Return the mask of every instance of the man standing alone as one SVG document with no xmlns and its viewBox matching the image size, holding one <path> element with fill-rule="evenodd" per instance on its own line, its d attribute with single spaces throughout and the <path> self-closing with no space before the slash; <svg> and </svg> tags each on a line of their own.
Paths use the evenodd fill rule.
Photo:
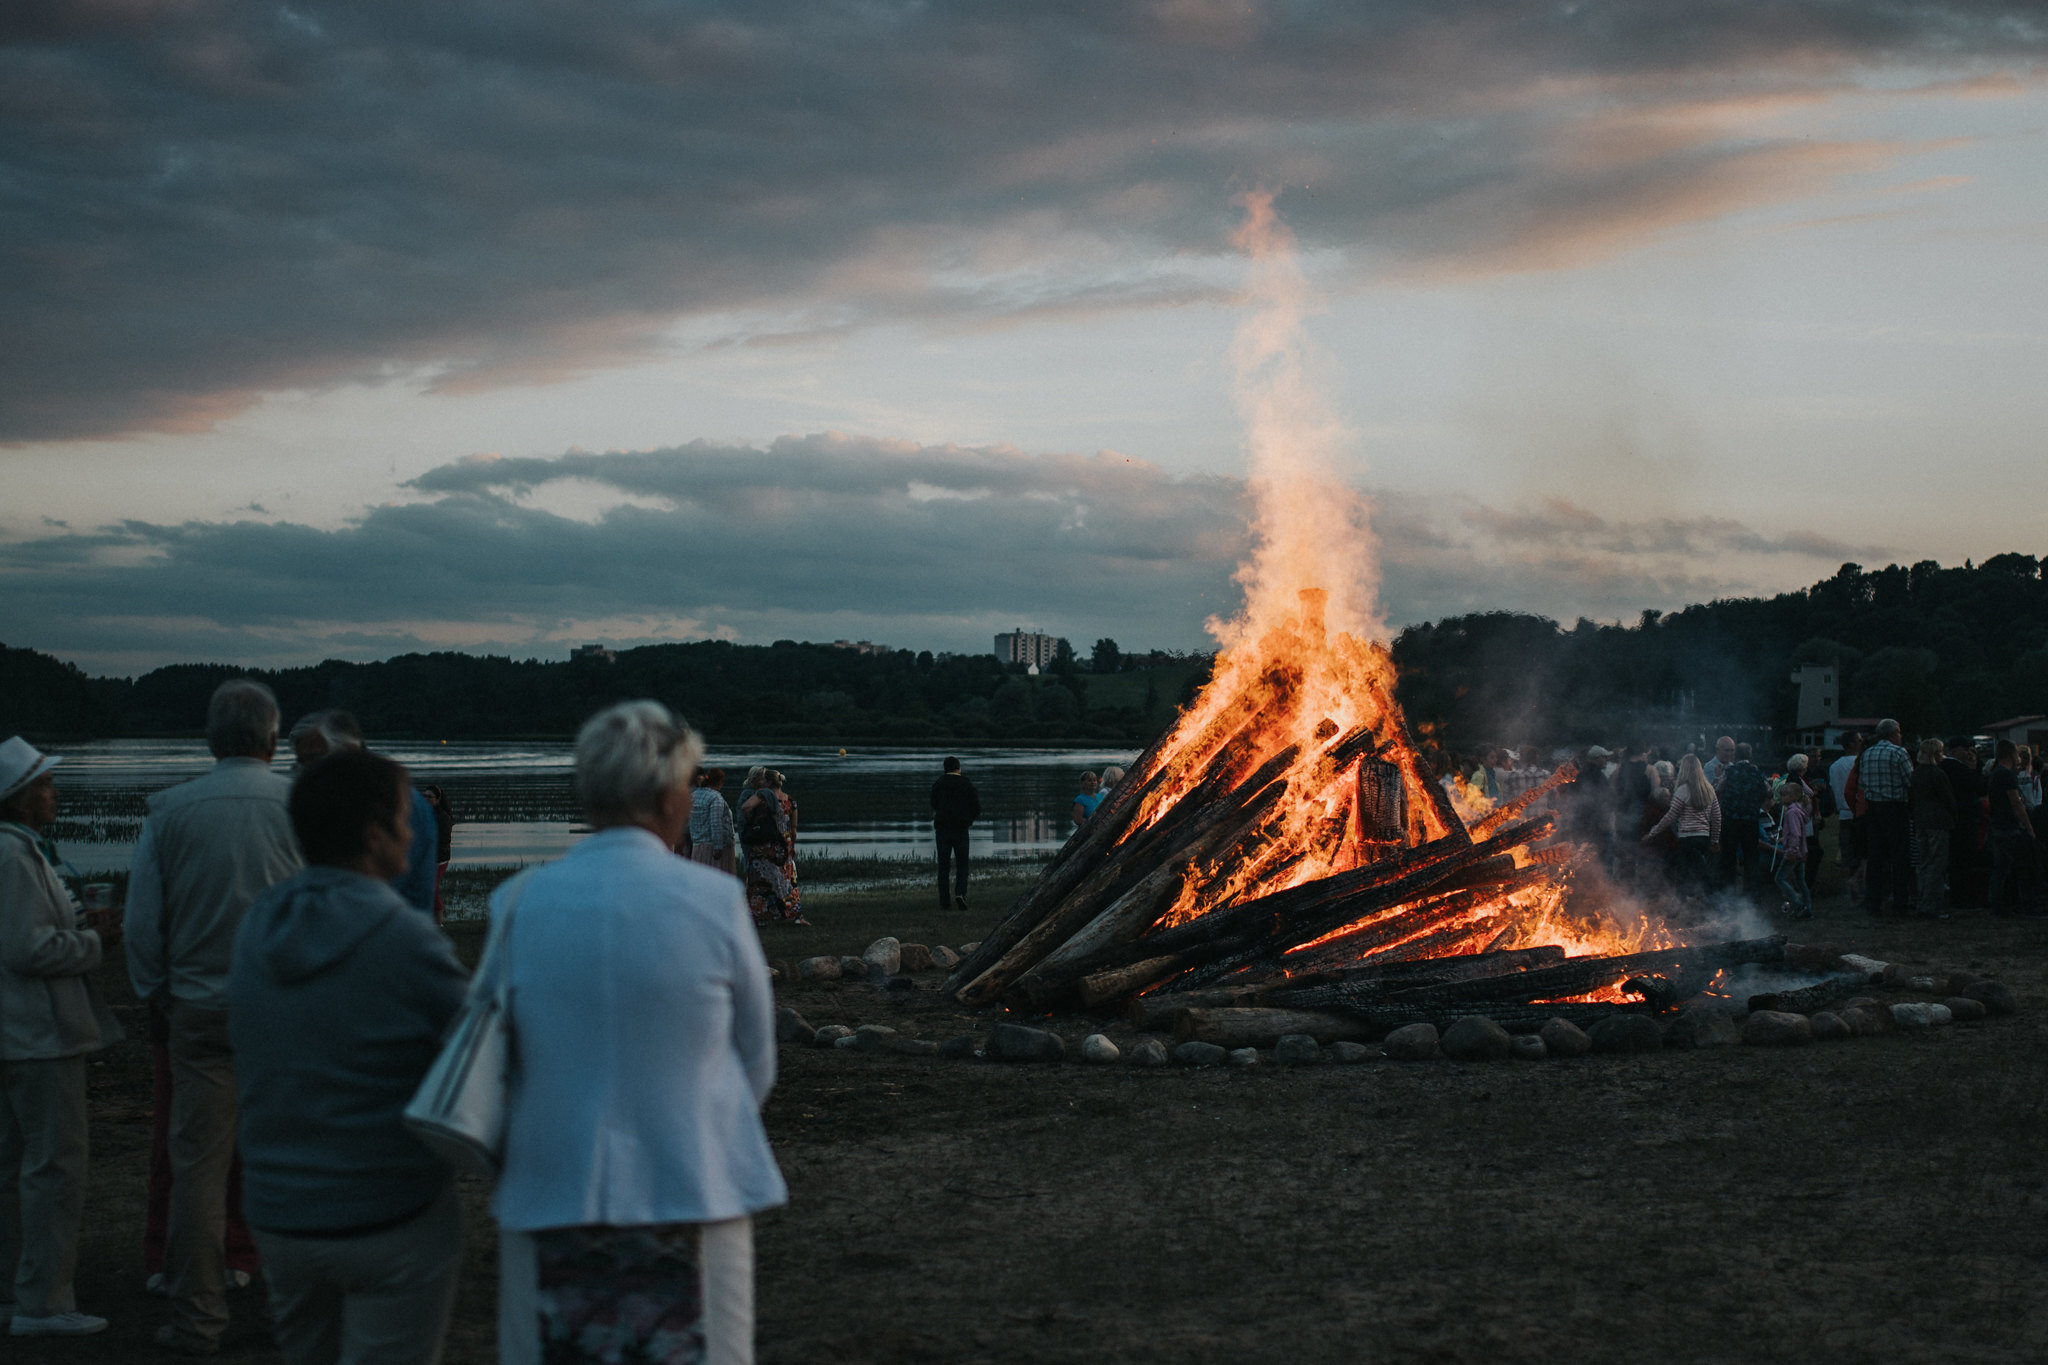
<svg viewBox="0 0 2048 1365">
<path fill-rule="evenodd" d="M 235 1149 L 237 1106 L 225 991 L 235 938 L 245 911 L 262 891 L 295 873 L 302 865 L 286 808 L 291 786 L 269 766 L 276 750 L 279 711 L 268 687 L 239 678 L 220 685 L 209 703 L 207 737 L 217 765 L 205 776 L 155 794 L 134 857 L 125 916 L 130 977 L 138 996 L 166 1005 L 169 1022 L 168 1048 L 173 1085 L 168 1146 L 172 1180 L 166 1261 L 172 1322 L 157 1333 L 159 1343 L 182 1354 L 214 1355 L 227 1325 L 224 1250 L 225 1193 Z"/>
<path fill-rule="evenodd" d="M 948 757 L 944 759 L 942 776 L 933 784 L 930 796 L 937 847 L 938 891 L 940 908 L 965 910 L 969 860 L 969 829 L 980 814 L 980 805 L 974 785 L 961 774 L 958 757 Z M 957 863 L 949 893 L 948 867 L 956 858 Z"/>
</svg>

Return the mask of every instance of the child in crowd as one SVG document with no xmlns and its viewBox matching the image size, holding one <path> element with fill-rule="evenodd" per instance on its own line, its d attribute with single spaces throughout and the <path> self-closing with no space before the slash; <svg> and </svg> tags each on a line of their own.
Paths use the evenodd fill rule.
<svg viewBox="0 0 2048 1365">
<path fill-rule="evenodd" d="M 1806 882 L 1805 869 L 1808 840 L 1811 828 L 1811 796 L 1802 781 L 1793 776 L 1777 784 L 1775 798 L 1779 807 L 1778 837 L 1775 846 L 1775 883 L 1785 898 L 1780 912 L 1796 919 L 1812 918 L 1811 894 Z"/>
</svg>

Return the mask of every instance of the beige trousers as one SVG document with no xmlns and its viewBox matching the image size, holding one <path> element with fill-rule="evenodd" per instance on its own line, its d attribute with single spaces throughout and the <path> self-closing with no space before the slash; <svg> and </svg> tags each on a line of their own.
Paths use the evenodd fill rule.
<svg viewBox="0 0 2048 1365">
<path fill-rule="evenodd" d="M 236 1142 L 237 1101 L 226 1013 L 173 1000 L 169 1010 L 169 1054 L 174 1084 L 168 1150 L 172 1180 L 165 1257 L 173 1329 L 184 1342 L 201 1346 L 218 1342 L 228 1323 L 224 1250 L 226 1190 Z"/>
<path fill-rule="evenodd" d="M 45 1317 L 76 1311 L 74 1277 L 83 1207 L 88 1148 L 85 1057 L 0 1062 L 0 1275 L 11 1277 L 11 1290 L 0 1284 L 0 1296 L 13 1300 L 21 1317 Z"/>
<path fill-rule="evenodd" d="M 287 1365 L 433 1365 L 440 1360 L 464 1249 L 460 1201 L 451 1185 L 431 1206 L 405 1223 L 370 1234 L 350 1237 L 301 1237 L 255 1230 L 272 1308 L 274 1335 Z"/>
<path fill-rule="evenodd" d="M 699 1225 L 699 1269 L 707 1365 L 752 1365 L 754 1358 L 754 1255 L 751 1217 Z M 537 1274 L 533 1235 L 501 1229 L 498 1337 L 499 1365 L 542 1365 L 542 1354 L 536 1298 Z"/>
</svg>

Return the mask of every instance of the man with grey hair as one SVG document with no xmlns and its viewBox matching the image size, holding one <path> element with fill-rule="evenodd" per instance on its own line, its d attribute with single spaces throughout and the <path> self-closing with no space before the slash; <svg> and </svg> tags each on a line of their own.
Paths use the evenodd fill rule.
<svg viewBox="0 0 2048 1365">
<path fill-rule="evenodd" d="M 1883 719 L 1875 729 L 1875 741 L 1862 752 L 1857 769 L 1859 789 L 1867 808 L 1857 821 L 1865 824 L 1866 874 L 1864 908 L 1873 916 L 1880 914 L 1886 891 L 1892 892 L 1894 914 L 1911 915 L 1916 902 L 1911 858 L 1908 804 L 1913 765 L 1911 757 L 1900 744 L 1901 726 L 1895 719 Z"/>
<path fill-rule="evenodd" d="M 171 1186 L 165 1261 L 172 1322 L 157 1332 L 158 1344 L 186 1354 L 215 1354 L 228 1321 L 224 1248 L 226 1192 L 235 1149 L 237 1105 L 227 1018 L 226 984 L 235 940 L 245 910 L 263 890 L 295 873 L 302 863 L 287 812 L 290 783 L 270 767 L 276 749 L 279 711 L 270 689 L 251 679 L 234 679 L 217 688 L 209 704 L 207 736 L 216 764 L 206 775 L 155 794 L 134 855 L 125 918 L 129 973 L 137 994 L 165 1010 L 171 1087 L 168 1143 Z"/>
<path fill-rule="evenodd" d="M 410 824 L 413 834 L 406 872 L 390 880 L 390 884 L 409 904 L 430 915 L 434 915 L 439 866 L 437 823 L 433 807 L 424 794 L 415 786 L 410 797 Z M 295 723 L 290 733 L 290 744 L 300 767 L 309 767 L 330 753 L 366 748 L 363 731 L 357 719 L 347 710 L 329 709 L 310 713 Z"/>
</svg>

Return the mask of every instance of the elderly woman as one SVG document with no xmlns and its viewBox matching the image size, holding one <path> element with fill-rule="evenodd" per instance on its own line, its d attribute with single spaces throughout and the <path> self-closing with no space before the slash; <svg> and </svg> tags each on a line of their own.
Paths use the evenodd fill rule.
<svg viewBox="0 0 2048 1365">
<path fill-rule="evenodd" d="M 58 810 L 52 770 L 60 760 L 43 755 L 18 736 L 0 744 L 0 1179 L 15 1187 L 3 1201 L 11 1207 L 18 1192 L 18 1219 L 0 1216 L 0 1314 L 14 1336 L 81 1336 L 106 1330 L 106 1318 L 77 1312 L 73 1280 L 82 1218 L 88 1142 L 85 1054 L 119 1041 L 123 1034 L 93 989 L 88 974 L 99 968 L 105 946 L 100 931 L 80 925 L 80 910 L 54 869 L 55 852 L 44 837 Z"/>
<path fill-rule="evenodd" d="M 752 1361 L 752 1215 L 787 1200 L 758 1112 L 776 1076 L 769 972 L 736 880 L 673 854 L 692 812 L 692 773 L 702 749 L 696 736 L 659 702 L 637 701 L 610 707 L 583 726 L 574 752 L 577 791 L 594 833 L 561 858 L 509 883 L 493 898 L 493 936 L 475 989 L 510 985 L 510 1023 L 519 1062 L 510 1089 L 503 1163 L 493 1208 L 502 1229 L 499 1346 L 503 1363 Z"/>
<path fill-rule="evenodd" d="M 744 858 L 746 897 L 756 923 L 780 921 L 807 927 L 810 922 L 803 916 L 796 864 L 798 813 L 795 801 L 783 790 L 785 774 L 759 766 L 749 773 L 749 790 L 741 801 L 739 835 Z"/>
</svg>

